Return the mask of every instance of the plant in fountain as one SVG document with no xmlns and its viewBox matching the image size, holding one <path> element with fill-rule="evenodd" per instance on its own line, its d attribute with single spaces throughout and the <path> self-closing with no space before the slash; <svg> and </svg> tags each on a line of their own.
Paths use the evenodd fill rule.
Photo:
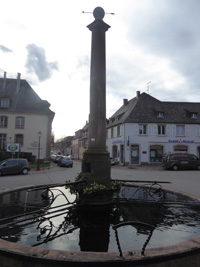
<svg viewBox="0 0 200 267">
<path fill-rule="evenodd" d="M 121 184 L 122 183 L 116 182 L 110 182 L 110 183 L 106 185 L 100 184 L 94 182 L 87 186 L 83 189 L 83 195 L 94 195 L 92 196 L 98 195 L 109 194 L 113 194 L 115 192 L 120 190 Z"/>
</svg>

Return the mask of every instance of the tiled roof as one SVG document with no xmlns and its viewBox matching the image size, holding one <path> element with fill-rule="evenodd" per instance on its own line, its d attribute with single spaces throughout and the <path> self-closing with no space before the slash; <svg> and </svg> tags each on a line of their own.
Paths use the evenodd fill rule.
<svg viewBox="0 0 200 267">
<path fill-rule="evenodd" d="M 50 105 L 47 100 L 42 100 L 35 92 L 26 80 L 20 79 L 20 85 L 18 93 L 17 90 L 17 79 L 12 79 L 6 78 L 6 84 L 5 88 L 3 88 L 4 78 L 0 78 L 0 99 L 5 98 L 10 100 L 10 104 L 9 108 L 6 108 L 6 112 L 23 112 L 43 114 L 53 115 L 53 117 L 55 113 L 49 109 Z M 5 113 L 5 109 L 0 108 L 0 112 L 2 109 Z"/>
<path fill-rule="evenodd" d="M 200 103 L 186 102 L 163 102 L 145 93 L 143 93 L 138 96 L 128 101 L 125 101 L 124 105 L 119 108 L 109 119 L 107 122 L 107 128 L 124 123 L 165 123 L 188 124 L 200 124 Z M 162 116 L 158 117 L 158 113 L 163 113 L 163 118 Z M 196 114 L 196 117 L 191 118 L 192 114 Z"/>
</svg>

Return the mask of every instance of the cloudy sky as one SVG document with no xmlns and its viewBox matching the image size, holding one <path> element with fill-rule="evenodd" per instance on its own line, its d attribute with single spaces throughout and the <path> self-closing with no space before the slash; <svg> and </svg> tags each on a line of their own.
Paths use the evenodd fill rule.
<svg viewBox="0 0 200 267">
<path fill-rule="evenodd" d="M 87 27 L 94 19 L 93 14 L 81 12 L 93 12 L 95 7 L 100 6 L 108 13 L 112 12 L 116 15 L 105 14 L 104 21 L 112 27 L 106 33 L 107 83 L 107 119 L 122 105 L 124 98 L 130 99 L 136 96 L 136 91 L 145 92 L 162 101 L 183 101 L 200 102 L 200 36 L 199 32 L 200 24 L 200 0 L 27 0 L 7 0 L 1 2 L 1 10 L 0 23 L 1 27 L 0 50 L 0 77 L 3 77 L 5 70 L 8 78 L 17 78 L 17 73 L 21 73 L 21 78 L 26 79 L 41 98 L 49 101 L 52 110 L 56 113 L 53 124 L 53 131 L 56 138 L 72 135 L 84 126 L 88 119 L 89 105 L 91 33 Z"/>
</svg>

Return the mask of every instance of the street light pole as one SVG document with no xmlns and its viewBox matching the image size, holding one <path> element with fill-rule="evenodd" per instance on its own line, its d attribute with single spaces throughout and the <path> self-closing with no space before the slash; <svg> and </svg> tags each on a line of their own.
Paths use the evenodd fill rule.
<svg viewBox="0 0 200 267">
<path fill-rule="evenodd" d="M 40 139 L 42 135 L 42 133 L 40 130 L 37 135 L 38 135 L 39 142 L 38 143 L 38 154 L 37 167 L 37 171 L 40 171 Z"/>
</svg>

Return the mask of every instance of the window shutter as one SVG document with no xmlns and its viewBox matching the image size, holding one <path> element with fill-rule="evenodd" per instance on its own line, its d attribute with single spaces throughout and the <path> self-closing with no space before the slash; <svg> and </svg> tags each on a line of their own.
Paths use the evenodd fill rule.
<svg viewBox="0 0 200 267">
<path fill-rule="evenodd" d="M 147 128 L 148 133 L 147 131 L 148 136 L 149 135 L 152 135 L 152 125 L 149 124 Z"/>
<path fill-rule="evenodd" d="M 167 125 L 166 128 L 166 132 L 167 136 L 170 136 L 171 134 L 171 129 L 170 125 Z"/>
<path fill-rule="evenodd" d="M 139 135 L 139 125 L 137 123 L 134 128 L 134 135 Z"/>
<path fill-rule="evenodd" d="M 159 126 L 155 125 L 153 127 L 153 134 L 155 137 L 158 133 L 158 127 Z"/>
<path fill-rule="evenodd" d="M 189 136 L 189 126 L 187 124 L 185 127 L 185 136 Z"/>
<path fill-rule="evenodd" d="M 200 136 L 200 126 L 197 126 L 197 136 Z"/>
<path fill-rule="evenodd" d="M 176 125 L 172 125 L 172 135 L 175 136 L 176 136 Z"/>
</svg>

